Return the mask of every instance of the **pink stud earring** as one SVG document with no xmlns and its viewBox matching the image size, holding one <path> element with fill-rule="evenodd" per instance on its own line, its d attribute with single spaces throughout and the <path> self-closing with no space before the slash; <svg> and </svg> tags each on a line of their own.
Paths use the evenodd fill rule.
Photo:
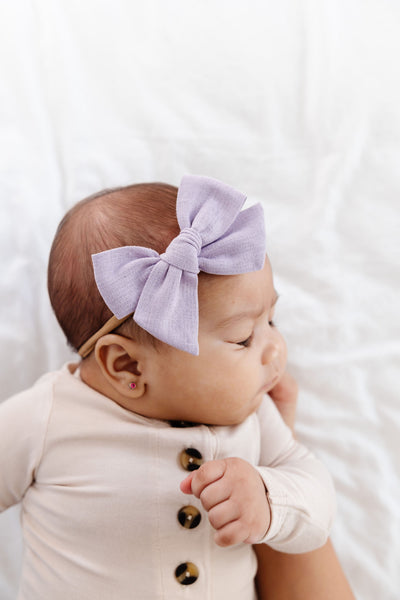
<svg viewBox="0 0 400 600">
<path fill-rule="evenodd" d="M 130 389 L 133 390 L 136 388 L 136 383 L 134 382 L 130 382 L 129 385 Z"/>
</svg>

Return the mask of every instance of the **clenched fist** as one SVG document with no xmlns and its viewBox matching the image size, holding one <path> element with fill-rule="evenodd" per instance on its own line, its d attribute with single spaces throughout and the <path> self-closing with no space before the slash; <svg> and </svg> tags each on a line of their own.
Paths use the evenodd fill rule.
<svg viewBox="0 0 400 600">
<path fill-rule="evenodd" d="M 243 542 L 251 544 L 259 542 L 266 534 L 270 524 L 270 509 L 263 480 L 256 469 L 248 462 L 239 458 L 229 458 L 207 462 L 194 472 L 189 475 L 180 485 L 181 491 L 187 494 L 191 493 L 199 499 L 207 512 L 210 523 L 216 531 L 215 542 L 221 546 L 229 546 Z"/>
</svg>

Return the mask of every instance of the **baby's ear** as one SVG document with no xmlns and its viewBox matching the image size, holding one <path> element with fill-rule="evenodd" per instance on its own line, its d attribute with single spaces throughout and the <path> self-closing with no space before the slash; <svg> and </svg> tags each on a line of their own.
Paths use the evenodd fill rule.
<svg viewBox="0 0 400 600">
<path fill-rule="evenodd" d="M 131 339 L 115 334 L 107 334 L 99 339 L 96 344 L 94 352 L 96 361 L 103 375 L 118 393 L 131 399 L 137 399 L 142 397 L 146 390 L 146 383 L 143 371 L 144 354 L 142 345 Z"/>
</svg>

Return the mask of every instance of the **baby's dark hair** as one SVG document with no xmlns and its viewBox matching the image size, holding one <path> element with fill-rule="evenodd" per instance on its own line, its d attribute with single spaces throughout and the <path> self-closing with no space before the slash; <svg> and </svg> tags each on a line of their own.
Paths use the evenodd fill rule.
<svg viewBox="0 0 400 600">
<path fill-rule="evenodd" d="M 61 221 L 55 236 L 50 253 L 48 269 L 48 289 L 51 303 L 57 319 L 71 347 L 76 350 L 90 337 L 99 330 L 112 315 L 102 298 L 95 283 L 91 255 L 105 250 L 128 245 L 144 246 L 162 253 L 179 231 L 176 215 L 177 187 L 161 183 L 146 183 L 128 186 L 100 192 L 83 200 L 71 208 Z M 131 318 L 121 326 L 120 331 L 129 328 L 130 337 L 136 337 L 140 342 L 153 337 L 139 327 Z"/>
</svg>

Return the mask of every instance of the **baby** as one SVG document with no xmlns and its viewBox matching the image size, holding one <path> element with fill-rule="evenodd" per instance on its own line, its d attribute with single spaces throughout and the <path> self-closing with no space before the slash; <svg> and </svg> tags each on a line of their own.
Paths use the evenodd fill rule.
<svg viewBox="0 0 400 600">
<path fill-rule="evenodd" d="M 242 211 L 245 196 L 224 183 L 205 177 L 185 176 L 178 190 L 166 184 L 141 184 L 104 192 L 77 203 L 61 221 L 50 255 L 48 278 L 50 298 L 56 315 L 70 345 L 80 353 L 82 360 L 43 377 L 31 388 L 0 405 L 0 511 L 22 501 L 22 523 L 25 548 L 19 600 L 145 600 L 191 598 L 198 600 L 254 600 L 257 563 L 252 544 L 266 544 L 282 552 L 297 553 L 313 550 L 326 542 L 336 505 L 330 476 L 320 462 L 292 437 L 270 396 L 291 385 L 286 370 L 286 345 L 272 319 L 277 297 L 265 248 L 264 217 L 259 204 Z"/>
</svg>

